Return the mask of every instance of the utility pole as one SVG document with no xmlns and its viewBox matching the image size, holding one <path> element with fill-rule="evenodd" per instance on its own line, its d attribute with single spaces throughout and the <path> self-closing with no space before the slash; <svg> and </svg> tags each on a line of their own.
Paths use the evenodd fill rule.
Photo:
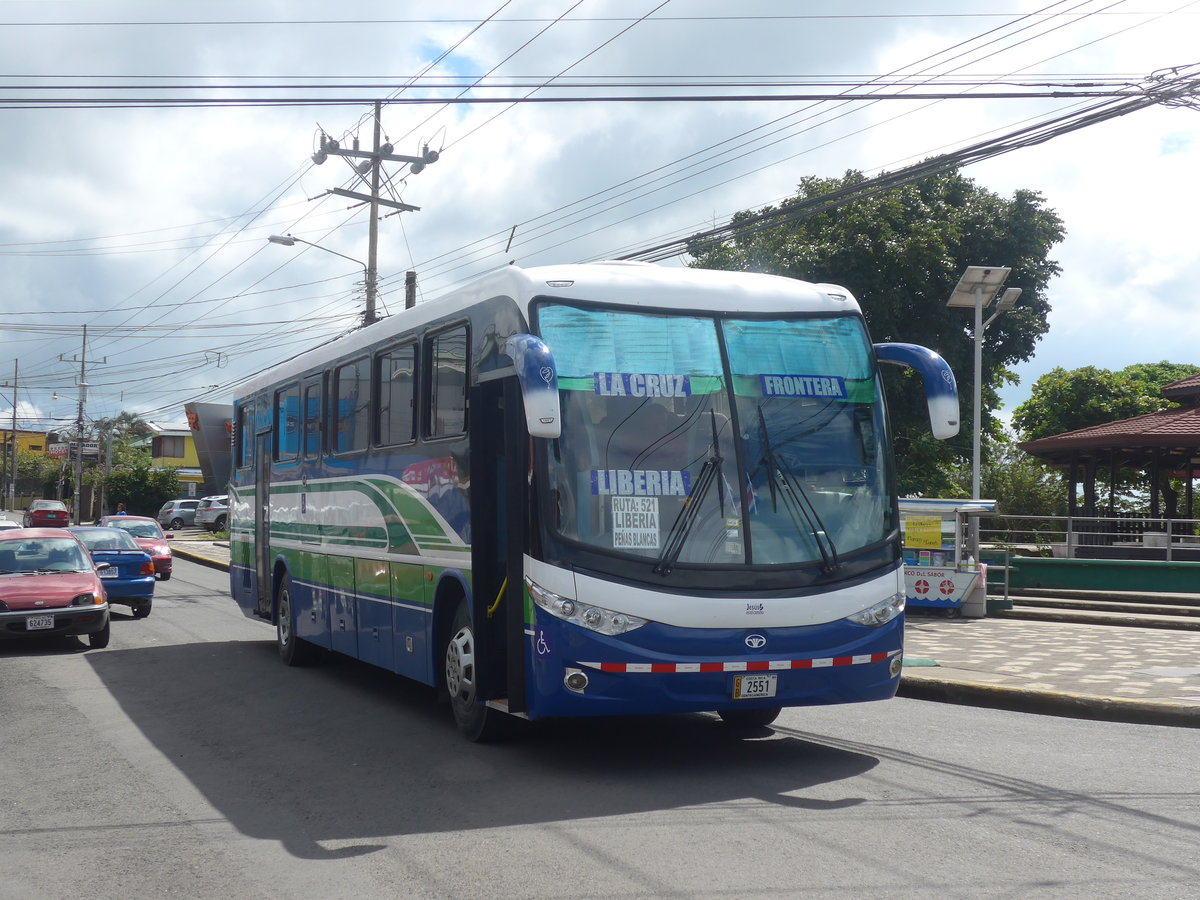
<svg viewBox="0 0 1200 900">
<path fill-rule="evenodd" d="M 421 156 L 408 156 L 394 153 L 392 143 L 381 143 L 381 101 L 374 101 L 373 143 L 371 152 L 360 150 L 356 137 L 350 150 L 341 148 L 339 142 L 322 133 L 318 152 L 311 154 L 314 164 L 321 165 L 331 155 L 363 160 L 354 168 L 363 179 L 370 173 L 369 185 L 371 191 L 370 195 L 339 188 L 328 189 L 327 193 L 349 198 L 369 205 L 369 243 L 366 270 L 366 304 L 363 317 L 363 326 L 373 324 L 377 319 L 376 307 L 378 272 L 377 262 L 379 206 L 384 206 L 401 212 L 419 211 L 420 207 L 380 197 L 381 169 L 383 161 L 408 163 L 411 174 L 418 174 L 428 165 L 439 160 L 439 153 L 425 145 Z"/>
<path fill-rule="evenodd" d="M 7 477 L 4 488 L 7 499 L 7 506 L 9 510 L 15 511 L 15 491 L 17 476 L 17 464 L 18 460 L 17 447 L 17 411 L 19 360 L 15 360 L 14 365 L 14 377 L 11 385 L 5 384 L 0 386 L 5 387 L 11 387 L 13 393 L 11 427 L 9 441 L 5 448 L 4 470 Z"/>
<path fill-rule="evenodd" d="M 19 360 L 14 360 L 14 367 L 12 423 L 10 442 L 11 459 L 10 468 L 10 476 L 8 486 L 8 508 L 15 512 L 15 491 L 18 472 L 17 466 L 18 462 L 17 421 L 17 409 Z"/>
<path fill-rule="evenodd" d="M 381 102 L 377 100 L 374 104 L 373 149 L 370 162 L 371 172 L 371 199 L 369 213 L 368 253 L 366 279 L 366 302 L 363 320 L 364 327 L 377 322 L 376 307 L 377 277 L 378 220 L 380 173 L 381 113 Z"/>
<path fill-rule="evenodd" d="M 86 380 L 87 354 L 87 325 L 83 325 L 81 357 L 77 360 L 67 360 L 60 354 L 60 360 L 80 363 L 79 390 L 76 425 L 76 449 L 75 472 L 73 490 L 73 518 L 76 525 L 81 524 L 81 495 L 83 464 L 83 451 L 85 418 L 84 414 L 88 384 Z M 105 358 L 94 362 L 102 364 L 106 362 Z"/>
</svg>

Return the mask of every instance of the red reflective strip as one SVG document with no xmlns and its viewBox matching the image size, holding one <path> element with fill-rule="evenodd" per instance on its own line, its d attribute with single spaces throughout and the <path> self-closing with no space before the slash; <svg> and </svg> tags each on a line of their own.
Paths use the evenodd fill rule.
<svg viewBox="0 0 1200 900">
<path fill-rule="evenodd" d="M 610 662 L 581 662 L 579 665 L 614 673 L 642 673 L 667 674 L 703 672 L 714 673 L 771 671 L 772 660 L 756 660 L 743 663 L 729 662 L 703 662 L 696 664 L 667 663 L 637 664 Z M 793 670 L 849 666 L 859 664 L 887 661 L 899 651 L 873 653 L 868 657 L 843 656 L 831 658 L 780 660 L 773 661 L 780 670 L 785 665 Z"/>
</svg>

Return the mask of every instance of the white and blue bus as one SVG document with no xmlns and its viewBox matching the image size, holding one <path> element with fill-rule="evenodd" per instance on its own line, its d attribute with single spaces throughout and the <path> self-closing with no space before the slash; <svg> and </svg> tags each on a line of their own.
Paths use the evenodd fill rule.
<svg viewBox="0 0 1200 900">
<path fill-rule="evenodd" d="M 908 365 L 923 376 L 934 435 L 949 438 L 959 427 L 954 377 L 939 355 L 911 344 L 871 344 L 858 302 L 844 288 L 771 276 L 619 262 L 524 269 L 512 266 L 285 362 L 255 379 L 235 401 L 234 466 L 231 487 L 231 593 L 246 614 L 274 623 L 281 659 L 292 666 L 335 651 L 445 690 L 459 728 L 471 739 L 488 739 L 512 714 L 528 718 L 713 711 L 734 725 L 769 725 L 782 707 L 885 699 L 896 693 L 901 667 L 905 591 L 891 450 L 878 362 Z"/>
</svg>

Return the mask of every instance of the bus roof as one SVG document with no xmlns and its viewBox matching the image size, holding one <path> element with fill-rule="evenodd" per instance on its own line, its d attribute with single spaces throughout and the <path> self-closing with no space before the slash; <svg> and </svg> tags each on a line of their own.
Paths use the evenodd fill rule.
<svg viewBox="0 0 1200 900">
<path fill-rule="evenodd" d="M 260 390 L 419 327 L 428 322 L 468 310 L 474 304 L 501 296 L 511 298 L 528 320 L 530 303 L 540 297 L 605 303 L 623 307 L 759 315 L 775 313 L 820 312 L 839 313 L 860 311 L 856 300 L 846 288 L 830 284 L 818 284 L 766 274 L 666 266 L 625 260 L 522 268 L 508 265 L 438 298 L 417 305 L 280 364 L 248 381 L 239 394 L 246 397 Z"/>
</svg>

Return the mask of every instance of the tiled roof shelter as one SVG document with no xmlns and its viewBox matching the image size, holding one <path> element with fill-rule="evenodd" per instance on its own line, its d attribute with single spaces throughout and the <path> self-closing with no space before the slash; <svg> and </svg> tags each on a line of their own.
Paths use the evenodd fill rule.
<svg viewBox="0 0 1200 900">
<path fill-rule="evenodd" d="M 1200 466 L 1200 374 L 1166 385 L 1161 391 L 1165 399 L 1178 403 L 1178 407 L 1022 443 L 1021 449 L 1049 463 L 1068 468 L 1070 485 L 1069 500 L 1072 515 L 1096 516 L 1096 473 L 1101 468 L 1108 469 L 1110 485 L 1120 468 L 1133 468 L 1145 471 L 1149 480 L 1152 518 L 1193 518 L 1193 479 Z M 1162 474 L 1186 480 L 1186 499 L 1181 509 L 1178 496 L 1166 494 L 1166 512 L 1159 511 L 1164 497 Z M 1084 488 L 1084 507 L 1078 508 L 1076 485 L 1082 480 Z"/>
</svg>

